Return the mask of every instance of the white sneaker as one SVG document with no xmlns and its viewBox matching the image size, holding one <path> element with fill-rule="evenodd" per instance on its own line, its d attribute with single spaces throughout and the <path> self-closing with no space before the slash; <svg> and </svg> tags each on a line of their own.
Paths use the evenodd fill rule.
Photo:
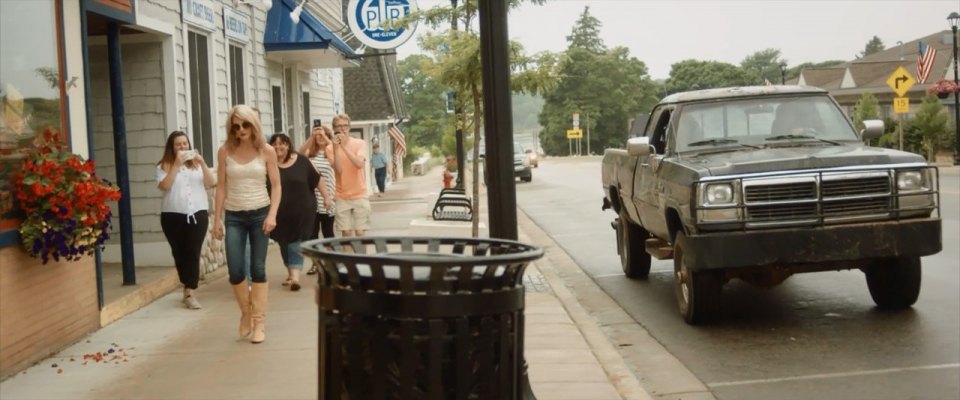
<svg viewBox="0 0 960 400">
<path fill-rule="evenodd" d="M 203 308 L 196 298 L 195 295 L 191 295 L 186 297 L 183 300 L 184 305 L 189 309 L 195 310 Z"/>
</svg>

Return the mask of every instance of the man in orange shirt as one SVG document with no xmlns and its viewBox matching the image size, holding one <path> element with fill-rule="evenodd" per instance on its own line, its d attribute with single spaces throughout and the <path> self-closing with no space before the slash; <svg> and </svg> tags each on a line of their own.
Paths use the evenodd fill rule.
<svg viewBox="0 0 960 400">
<path fill-rule="evenodd" d="M 368 158 L 366 142 L 361 139 L 354 138 L 349 135 L 350 127 L 350 117 L 344 113 L 332 118 L 334 131 L 332 164 L 336 179 L 335 202 L 336 213 L 335 222 L 336 230 L 340 231 L 342 237 L 363 236 L 369 225 L 369 218 L 371 211 L 366 184 L 365 169 L 365 164 Z"/>
</svg>

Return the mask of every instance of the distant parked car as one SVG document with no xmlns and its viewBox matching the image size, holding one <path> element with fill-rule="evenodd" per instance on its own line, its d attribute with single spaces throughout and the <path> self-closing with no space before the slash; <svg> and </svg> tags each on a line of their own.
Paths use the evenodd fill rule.
<svg viewBox="0 0 960 400">
<path fill-rule="evenodd" d="M 526 149 L 525 152 L 526 153 L 528 158 L 528 162 L 531 167 L 536 168 L 538 167 L 538 158 L 539 160 L 538 154 L 531 149 Z"/>
<path fill-rule="evenodd" d="M 514 145 L 514 174 L 515 178 L 519 178 L 523 182 L 530 182 L 532 179 L 532 171 L 529 156 L 520 144 L 515 142 Z"/>
</svg>

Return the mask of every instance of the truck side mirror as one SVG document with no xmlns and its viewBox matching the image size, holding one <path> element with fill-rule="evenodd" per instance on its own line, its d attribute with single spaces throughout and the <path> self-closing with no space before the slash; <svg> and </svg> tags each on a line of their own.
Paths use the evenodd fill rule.
<svg viewBox="0 0 960 400">
<path fill-rule="evenodd" d="M 864 128 L 860 132 L 862 140 L 871 139 L 877 138 L 883 135 L 885 128 L 883 120 L 863 120 Z"/>
<path fill-rule="evenodd" d="M 649 137 L 643 136 L 639 137 L 629 138 L 627 141 L 627 151 L 630 156 L 638 156 L 643 157 L 648 155 L 653 152 L 652 147 L 649 142 Z"/>
</svg>

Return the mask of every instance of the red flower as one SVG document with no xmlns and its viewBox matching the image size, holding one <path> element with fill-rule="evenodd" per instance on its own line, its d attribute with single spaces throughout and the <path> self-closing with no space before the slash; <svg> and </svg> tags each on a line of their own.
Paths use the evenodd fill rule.
<svg viewBox="0 0 960 400">
<path fill-rule="evenodd" d="M 68 150 L 58 132 L 49 129 L 41 135 L 43 141 L 32 155 L 23 162 L 21 170 L 11 179 L 16 188 L 15 197 L 26 216 L 19 230 L 24 248 L 31 254 L 41 258 L 44 264 L 52 257 L 56 259 L 76 260 L 90 254 L 106 240 L 111 224 L 111 211 L 107 202 L 119 200 L 120 193 L 117 187 L 96 176 L 94 162 L 82 159 Z"/>
</svg>

